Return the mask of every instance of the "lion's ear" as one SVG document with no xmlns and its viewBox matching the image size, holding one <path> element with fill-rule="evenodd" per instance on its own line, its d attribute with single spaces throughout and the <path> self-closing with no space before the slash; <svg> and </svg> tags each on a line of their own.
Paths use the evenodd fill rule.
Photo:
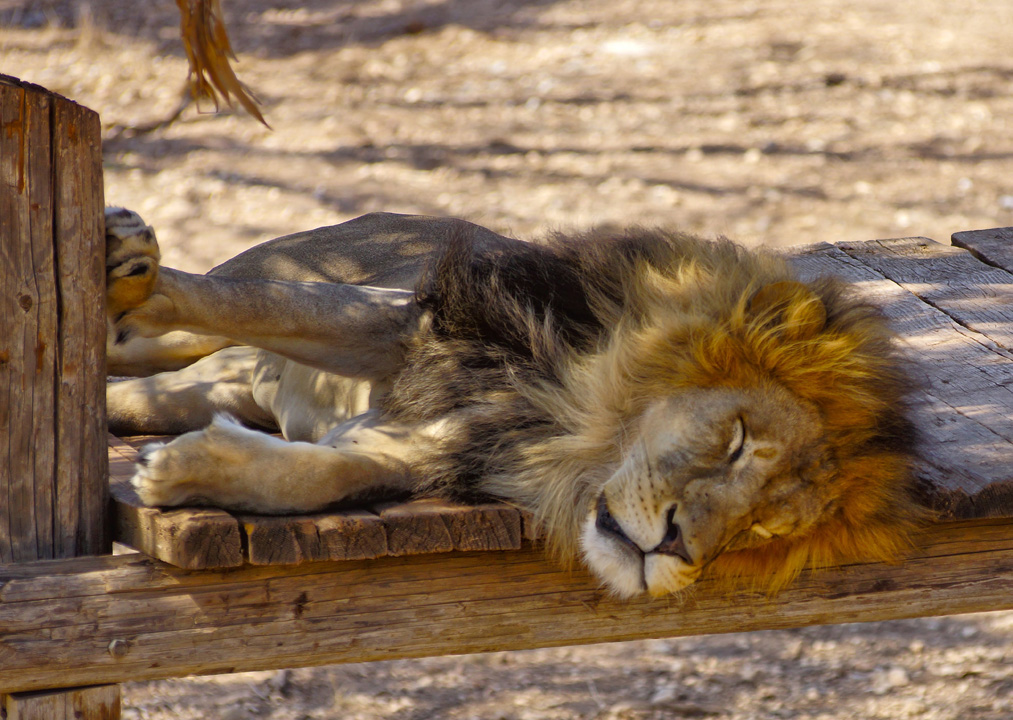
<svg viewBox="0 0 1013 720">
<path fill-rule="evenodd" d="M 779 326 L 785 337 L 790 340 L 808 340 L 824 329 L 827 319 L 826 308 L 821 299 L 805 284 L 795 281 L 779 281 L 765 286 L 756 291 L 748 302 L 747 310 L 750 316 L 760 319 L 762 323 Z"/>
</svg>

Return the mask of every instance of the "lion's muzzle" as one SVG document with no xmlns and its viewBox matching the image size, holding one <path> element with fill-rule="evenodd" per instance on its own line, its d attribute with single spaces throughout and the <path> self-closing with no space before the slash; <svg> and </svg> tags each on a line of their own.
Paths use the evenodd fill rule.
<svg viewBox="0 0 1013 720">
<path fill-rule="evenodd" d="M 666 513 L 667 529 L 661 541 L 652 547 L 644 547 L 633 539 L 610 510 L 607 497 L 603 492 L 586 522 L 583 539 L 585 557 L 612 589 L 622 596 L 629 596 L 645 592 L 655 595 L 661 595 L 676 591 L 692 583 L 699 575 L 701 568 L 693 562 L 692 555 L 683 540 L 683 532 L 676 520 L 674 506 Z"/>
<path fill-rule="evenodd" d="M 595 525 L 598 531 L 623 543 L 641 555 L 653 553 L 675 557 L 679 558 L 688 565 L 695 564 L 683 540 L 683 536 L 680 526 L 675 520 L 676 506 L 671 507 L 667 515 L 667 527 L 666 534 L 658 545 L 653 548 L 644 550 L 629 537 L 609 510 L 606 497 L 604 493 L 598 499 Z"/>
</svg>

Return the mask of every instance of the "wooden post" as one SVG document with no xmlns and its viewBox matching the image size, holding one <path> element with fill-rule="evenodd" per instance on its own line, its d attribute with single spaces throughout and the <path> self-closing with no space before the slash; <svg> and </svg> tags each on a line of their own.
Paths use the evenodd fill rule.
<svg viewBox="0 0 1013 720">
<path fill-rule="evenodd" d="M 0 74 L 0 461 L 0 564 L 109 553 L 105 389 L 104 238 L 100 122 L 94 112 L 39 87 Z M 118 718 L 118 686 L 28 696 L 0 694 L 0 705 L 7 717 Z"/>
<path fill-rule="evenodd" d="M 0 464 L 0 563 L 107 553 L 106 512 L 107 462 L 104 389 L 104 253 L 100 126 L 97 114 L 43 89 L 0 76 L 0 310 L 0 452 L 10 461 Z"/>
<path fill-rule="evenodd" d="M 62 691 L 17 693 L 3 696 L 4 701 L 0 706 L 3 710 L 5 720 L 113 720 L 120 716 L 120 698 L 118 685 L 104 685 Z"/>
</svg>

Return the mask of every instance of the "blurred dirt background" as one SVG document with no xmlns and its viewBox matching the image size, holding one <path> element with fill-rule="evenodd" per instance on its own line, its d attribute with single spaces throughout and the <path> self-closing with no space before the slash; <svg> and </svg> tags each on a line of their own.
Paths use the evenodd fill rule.
<svg viewBox="0 0 1013 720">
<path fill-rule="evenodd" d="M 165 118 L 178 104 L 186 73 L 173 0 L 0 0 L 0 71 L 46 86 L 102 113 L 107 202 L 138 210 L 157 228 L 166 264 L 199 272 L 264 239 L 380 210 L 457 215 L 515 236 L 605 221 L 674 224 L 708 235 L 725 234 L 747 243 L 787 244 L 923 234 L 944 242 L 956 231 L 1013 224 L 1013 5 L 1006 0 L 808 0 L 223 0 L 241 77 L 262 100 L 270 131 L 246 116 L 190 107 L 170 126 L 138 136 L 123 128 Z M 148 719 L 469 718 L 497 720 L 699 718 L 1007 718 L 1013 716 L 1013 613 L 962 617 L 260 673 L 126 685 L 124 717 Z"/>
</svg>

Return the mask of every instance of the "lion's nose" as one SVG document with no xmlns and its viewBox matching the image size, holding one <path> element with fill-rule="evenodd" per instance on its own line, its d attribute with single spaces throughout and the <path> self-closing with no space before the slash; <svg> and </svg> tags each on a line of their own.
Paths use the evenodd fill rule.
<svg viewBox="0 0 1013 720">
<path fill-rule="evenodd" d="M 599 498 L 597 505 L 596 528 L 602 534 L 610 536 L 619 541 L 627 545 L 641 555 L 643 551 L 636 544 L 633 540 L 628 537 L 618 522 L 609 511 L 604 492 Z"/>
<path fill-rule="evenodd" d="M 650 552 L 677 557 L 681 559 L 686 563 L 690 565 L 694 564 L 691 556 L 685 545 L 682 532 L 680 527 L 675 520 L 676 507 L 674 506 L 668 511 L 667 522 L 667 530 L 666 534 L 660 543 Z"/>
</svg>

